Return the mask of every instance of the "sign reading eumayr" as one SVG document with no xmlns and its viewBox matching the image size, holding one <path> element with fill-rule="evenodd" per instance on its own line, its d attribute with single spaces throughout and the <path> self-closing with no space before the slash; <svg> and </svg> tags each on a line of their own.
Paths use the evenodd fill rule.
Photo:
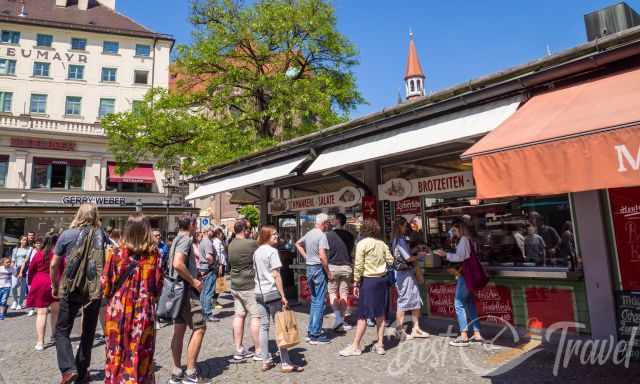
<svg viewBox="0 0 640 384">
<path fill-rule="evenodd" d="M 75 206 L 80 205 L 86 203 L 94 204 L 98 206 L 122 206 L 126 205 L 126 198 L 119 196 L 102 196 L 83 195 L 79 196 L 64 196 L 62 199 L 63 204 Z"/>
<path fill-rule="evenodd" d="M 4 56 L 11 57 L 15 57 L 20 56 L 24 58 L 32 58 L 36 60 L 61 61 L 71 62 L 75 60 L 79 63 L 88 63 L 88 56 L 84 54 L 66 52 L 62 54 L 55 51 L 35 49 L 29 49 L 14 47 L 8 47 L 4 49 Z"/>
</svg>

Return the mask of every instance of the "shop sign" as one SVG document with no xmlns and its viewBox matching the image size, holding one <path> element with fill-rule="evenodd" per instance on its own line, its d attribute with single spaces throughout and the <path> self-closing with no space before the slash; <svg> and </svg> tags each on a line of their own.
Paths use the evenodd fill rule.
<svg viewBox="0 0 640 384">
<path fill-rule="evenodd" d="M 420 214 L 421 210 L 421 197 L 412 197 L 399 201 L 395 202 L 395 214 L 399 216 L 406 215 L 415 215 Z"/>
<path fill-rule="evenodd" d="M 70 205 L 75 206 L 86 203 L 94 204 L 98 206 L 122 206 L 126 205 L 126 198 L 118 196 L 102 196 L 82 195 L 80 196 L 64 196 L 62 199 L 62 203 L 65 205 Z"/>
<path fill-rule="evenodd" d="M 476 303 L 478 314 L 482 322 L 494 322 L 505 321 L 514 325 L 513 308 L 511 297 L 511 289 L 505 286 L 493 285 L 489 285 L 476 293 Z M 432 283 L 428 284 L 428 297 L 431 315 L 453 318 L 455 318 L 455 311 L 454 302 L 456 287 L 455 283 L 445 282 L 447 283 Z"/>
<path fill-rule="evenodd" d="M 447 174 L 430 177 L 409 180 L 401 179 L 391 179 L 384 184 L 379 186 L 379 195 L 381 200 L 400 201 L 413 196 L 426 196 L 458 191 L 472 190 L 476 188 L 472 172 L 468 171 Z"/>
<path fill-rule="evenodd" d="M 378 216 L 377 199 L 373 196 L 368 195 L 362 198 L 362 205 L 363 219 L 373 219 L 378 220 Z"/>
<path fill-rule="evenodd" d="M 623 340 L 630 340 L 634 332 L 634 328 L 636 329 L 640 327 L 640 292 L 620 291 L 616 291 L 616 310 L 618 337 Z M 632 352 L 632 357 L 636 360 L 640 360 L 640 346 L 637 342 Z"/>
<path fill-rule="evenodd" d="M 63 53 L 46 50 L 12 47 L 6 47 L 4 50 L 4 55 L 10 57 L 16 57 L 29 58 L 33 57 L 34 60 L 55 61 L 63 61 L 70 62 L 87 63 L 88 56 L 84 54 L 69 53 L 71 52 Z"/>
<path fill-rule="evenodd" d="M 610 189 L 609 193 L 615 238 L 622 290 L 631 291 L 640 291 L 640 187 L 632 187 L 628 188 Z"/>
<path fill-rule="evenodd" d="M 336 192 L 321 194 L 298 198 L 283 200 L 285 199 L 273 201 L 269 205 L 269 210 L 271 214 L 290 211 L 302 211 L 333 207 L 350 207 L 359 204 L 362 199 L 362 192 L 358 189 L 354 187 L 345 187 Z"/>
<path fill-rule="evenodd" d="M 43 149 L 65 151 L 74 151 L 76 147 L 76 144 L 72 142 L 56 140 L 41 139 L 29 138 L 24 138 L 12 137 L 10 144 L 13 147 L 26 148 Z"/>
</svg>

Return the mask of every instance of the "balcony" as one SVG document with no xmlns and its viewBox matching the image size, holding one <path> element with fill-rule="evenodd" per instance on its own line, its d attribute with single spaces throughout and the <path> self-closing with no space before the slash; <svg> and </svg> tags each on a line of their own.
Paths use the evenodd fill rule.
<svg viewBox="0 0 640 384">
<path fill-rule="evenodd" d="M 8 115 L 0 115 L 0 128 L 9 129 L 43 132 L 49 132 L 61 134 L 94 136 L 99 137 L 105 137 L 105 130 L 97 123 L 89 123 L 66 121 L 53 120 L 37 118 L 27 115 L 16 116 Z"/>
</svg>

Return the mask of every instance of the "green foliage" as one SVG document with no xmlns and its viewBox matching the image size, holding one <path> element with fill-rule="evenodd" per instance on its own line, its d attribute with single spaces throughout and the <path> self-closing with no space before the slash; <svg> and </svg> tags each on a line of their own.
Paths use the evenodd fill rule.
<svg viewBox="0 0 640 384">
<path fill-rule="evenodd" d="M 193 4 L 192 21 L 194 29 L 192 46 L 179 46 L 176 66 L 179 72 L 178 91 L 170 94 L 154 89 L 147 95 L 145 106 L 135 113 L 123 113 L 106 117 L 103 124 L 110 138 L 111 147 L 117 158 L 125 167 L 145 157 L 160 158 L 161 166 L 181 164 L 184 173 L 203 172 L 210 166 L 229 161 L 287 140 L 347 120 L 349 111 L 364 101 L 357 89 L 354 77 L 350 69 L 357 64 L 355 47 L 337 30 L 334 10 L 327 0 L 259 0 L 247 6 L 239 0 L 195 0 Z"/>
<path fill-rule="evenodd" d="M 260 219 L 260 214 L 259 210 L 256 206 L 252 205 L 245 205 L 238 209 L 238 212 L 251 223 L 252 228 L 258 228 Z"/>
</svg>

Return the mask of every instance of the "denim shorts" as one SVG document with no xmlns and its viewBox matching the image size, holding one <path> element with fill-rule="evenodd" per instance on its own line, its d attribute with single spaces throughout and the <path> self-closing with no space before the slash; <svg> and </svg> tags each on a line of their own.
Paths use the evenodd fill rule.
<svg viewBox="0 0 640 384">
<path fill-rule="evenodd" d="M 2 287 L 4 288 L 0 288 L 0 306 L 7 306 L 7 303 L 8 299 L 11 289 L 11 287 Z"/>
</svg>

